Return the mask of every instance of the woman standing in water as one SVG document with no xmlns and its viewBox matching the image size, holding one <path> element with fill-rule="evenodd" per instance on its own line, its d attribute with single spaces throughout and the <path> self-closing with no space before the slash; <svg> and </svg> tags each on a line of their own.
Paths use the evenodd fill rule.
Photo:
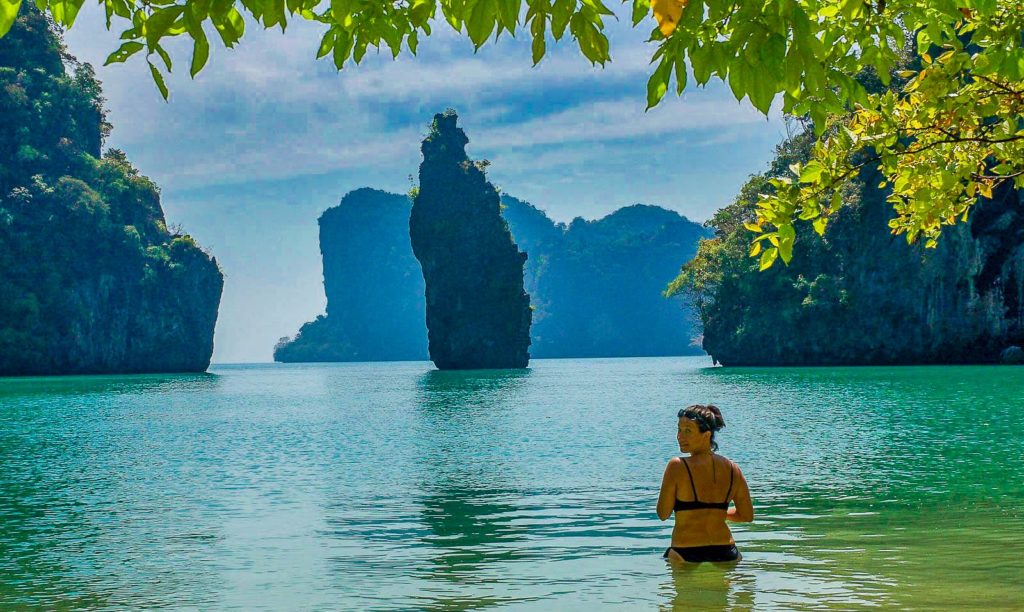
<svg viewBox="0 0 1024 612">
<path fill-rule="evenodd" d="M 664 521 L 675 512 L 675 522 L 670 546 L 663 555 L 666 559 L 683 562 L 734 562 L 741 558 L 726 522 L 752 522 L 754 514 L 748 486 L 738 466 L 726 458 L 716 454 L 717 446 L 713 435 L 726 424 L 717 406 L 696 404 L 679 411 L 677 441 L 682 452 L 689 453 L 689 457 L 677 457 L 670 460 L 666 468 L 657 505 L 657 516 Z M 730 508 L 730 500 L 735 506 Z"/>
</svg>

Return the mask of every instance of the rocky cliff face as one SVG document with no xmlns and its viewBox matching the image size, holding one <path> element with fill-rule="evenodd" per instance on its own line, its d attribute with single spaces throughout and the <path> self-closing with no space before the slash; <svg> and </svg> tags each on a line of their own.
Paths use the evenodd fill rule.
<svg viewBox="0 0 1024 612">
<path fill-rule="evenodd" d="M 674 212 L 653 206 L 632 205 L 595 221 L 575 220 L 553 241 L 536 245 L 537 253 L 528 264 L 528 286 L 537 306 L 534 325 L 534 355 L 548 357 L 613 357 L 701 354 L 693 339 L 694 313 L 681 298 L 665 299 L 661 294 L 682 263 L 693 258 L 699 238 L 708 235 L 703 228 Z"/>
<path fill-rule="evenodd" d="M 295 339 L 284 338 L 274 350 L 275 360 L 287 362 L 322 361 L 373 361 L 424 360 L 428 358 L 423 274 L 412 250 L 409 238 L 409 222 L 411 203 L 408 197 L 365 188 L 348 193 L 336 207 L 327 210 L 320 218 L 320 246 L 323 259 L 325 292 L 327 297 L 327 314 L 303 326 Z"/>
<path fill-rule="evenodd" d="M 773 167 L 765 176 L 754 177 L 736 203 L 716 215 L 717 240 L 693 265 L 704 266 L 701 278 L 718 278 L 699 296 L 704 327 L 704 348 L 723 365 L 786 365 L 980 363 L 996 362 L 1007 347 L 1024 344 L 1024 209 L 1019 192 L 1006 187 L 996 192 L 994 199 L 978 203 L 968 223 L 946 228 L 936 249 L 925 249 L 922 244 L 908 245 L 902 236 L 890 235 L 887 223 L 893 211 L 878 186 L 882 177 L 869 173 L 823 238 L 801 227 L 793 262 L 759 273 L 746 253 L 749 237 L 739 224 L 752 217 L 757 194 L 767 176 L 782 173 L 789 163 L 806 155 L 810 142 L 806 137 L 782 147 Z"/>
<path fill-rule="evenodd" d="M 486 179 L 482 164 L 471 161 L 464 152 L 468 139 L 457 125 L 457 115 L 449 113 L 435 115 L 431 131 L 421 146 L 424 158 L 419 171 L 419 191 L 414 198 L 409 224 L 412 249 L 422 268 L 425 286 L 428 347 L 431 359 L 439 369 L 489 369 L 526 367 L 529 359 L 531 313 L 529 296 L 523 289 L 523 268 L 527 255 L 519 251 L 501 214 L 498 192 Z"/>
<path fill-rule="evenodd" d="M 10 33 L 0 40 L 0 105 L 5 115 L 0 127 L 0 375 L 203 371 L 208 367 L 213 349 L 213 334 L 223 281 L 218 265 L 187 235 L 168 231 L 160 204 L 158 187 L 132 167 L 122 152 L 113 150 L 98 159 L 103 139 L 110 127 L 105 121 L 100 88 L 89 65 L 67 60 L 73 71 L 66 72 L 59 38 L 31 3 L 22 3 L 21 15 Z"/>
</svg>

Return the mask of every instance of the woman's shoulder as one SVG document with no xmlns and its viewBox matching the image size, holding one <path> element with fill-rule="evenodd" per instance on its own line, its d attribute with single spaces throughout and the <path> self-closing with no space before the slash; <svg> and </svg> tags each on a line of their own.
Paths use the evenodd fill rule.
<svg viewBox="0 0 1024 612">
<path fill-rule="evenodd" d="M 674 456 L 668 460 L 666 468 L 667 471 L 672 472 L 681 471 L 683 468 L 683 462 L 682 457 L 678 456 Z"/>
<path fill-rule="evenodd" d="M 732 469 L 739 471 L 739 467 L 737 463 L 722 455 L 716 453 L 714 456 L 716 460 Z"/>
</svg>

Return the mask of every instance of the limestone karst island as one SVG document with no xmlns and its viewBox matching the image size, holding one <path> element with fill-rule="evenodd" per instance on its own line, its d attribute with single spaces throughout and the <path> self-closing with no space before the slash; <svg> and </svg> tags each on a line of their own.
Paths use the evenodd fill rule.
<svg viewBox="0 0 1024 612">
<path fill-rule="evenodd" d="M 518 249 L 500 212 L 499 192 L 486 180 L 483 170 L 465 154 L 468 139 L 457 123 L 457 114 L 450 112 L 434 116 L 430 134 L 422 143 L 423 160 L 419 173 L 419 190 L 414 196 L 409 221 L 412 249 L 422 268 L 425 283 L 426 317 L 430 358 L 439 369 L 497 369 L 526 367 L 529 361 L 530 327 L 532 319 L 529 296 L 523 289 L 523 268 L 527 255 Z"/>
<path fill-rule="evenodd" d="M 160 202 L 160 188 L 132 165 L 123 151 L 101 148 L 113 125 L 107 122 L 100 85 L 91 66 L 73 61 L 45 17 L 27 7 L 17 26 L 0 41 L 0 85 L 4 120 L 0 126 L 0 351 L 0 375 L 30 375 L 205 371 L 210 364 L 223 278 L 218 262 L 187 234 L 170 232 Z"/>
<path fill-rule="evenodd" d="M 1024 601 L 1024 16 L 1019 0 L 688 0 L 499 0 L 379 2 L 356 0 L 0 0 L 0 610 L 520 610 L 527 611 L 1022 610 Z"/>
</svg>

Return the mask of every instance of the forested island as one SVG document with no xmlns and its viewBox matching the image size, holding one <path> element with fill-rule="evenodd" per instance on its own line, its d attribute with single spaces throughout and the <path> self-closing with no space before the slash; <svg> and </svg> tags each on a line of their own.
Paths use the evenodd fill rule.
<svg viewBox="0 0 1024 612">
<path fill-rule="evenodd" d="M 746 182 L 734 203 L 718 211 L 708 223 L 716 236 L 702 242 L 696 259 L 685 265 L 671 292 L 690 294 L 695 300 L 703 327 L 703 346 L 716 362 L 726 365 L 807 365 L 1021 363 L 1024 340 L 1024 206 L 1020 192 L 1007 183 L 976 205 L 967 222 L 945 228 L 936 248 L 925 248 L 924 240 L 911 244 L 888 230 L 893 208 L 886 198 L 890 193 L 878 171 L 865 171 L 844 196 L 845 203 L 822 237 L 807 224 L 798 224 L 793 261 L 760 272 L 757 259 L 750 256 L 751 233 L 743 226 L 755 220 L 758 194 L 770 191 L 769 179 L 787 175 L 791 163 L 807 161 L 814 141 L 809 130 L 781 144 L 769 169 Z"/>
<path fill-rule="evenodd" d="M 654 206 L 636 205 L 623 208 L 594 222 L 578 218 L 569 224 L 556 223 L 533 205 L 503 193 L 501 211 L 519 248 L 528 254 L 523 279 L 534 309 L 530 353 L 533 358 L 691 355 L 703 352 L 694 341 L 694 315 L 682 298 L 667 300 L 660 294 L 681 264 L 693 257 L 699 238 L 710 235 L 706 229 L 674 212 Z M 348 193 L 337 206 L 326 211 L 319 220 L 328 314 L 304 325 L 294 338 L 283 338 L 274 349 L 275 361 L 327 361 L 427 360 L 423 278 L 411 248 L 407 226 L 412 203 L 407 196 L 365 188 Z"/>
<path fill-rule="evenodd" d="M 0 189 L 0 375 L 21 375 L 203 371 L 209 366 L 223 278 L 217 263 L 186 234 L 168 229 L 160 203 L 158 187 L 134 168 L 122 152 L 111 148 L 101 155 L 102 145 L 112 126 L 106 121 L 101 88 L 90 64 L 81 64 L 68 54 L 53 26 L 30 2 L 24 2 L 14 28 L 0 40 Z"/>
</svg>

